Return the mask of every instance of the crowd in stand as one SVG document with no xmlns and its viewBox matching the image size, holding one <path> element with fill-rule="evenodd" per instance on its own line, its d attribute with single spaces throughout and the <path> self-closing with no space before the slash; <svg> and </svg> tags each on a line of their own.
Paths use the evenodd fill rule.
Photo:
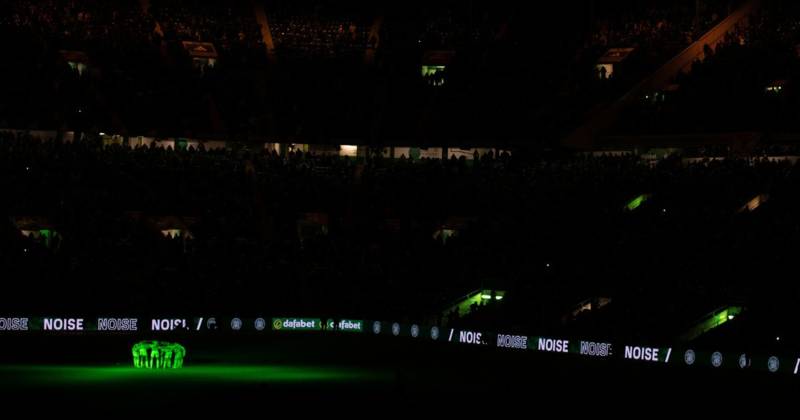
<svg viewBox="0 0 800 420">
<path fill-rule="evenodd" d="M 643 101 L 627 111 L 617 130 L 624 133 L 662 133 L 691 132 L 710 133 L 731 131 L 788 132 L 794 131 L 792 122 L 797 116 L 798 95 L 795 87 L 800 67 L 797 48 L 800 10 L 793 2 L 772 1 L 764 3 L 754 16 L 731 32 L 714 50 L 707 48 L 705 59 L 696 61 L 687 73 L 679 75 L 674 82 L 675 88 L 659 101 Z"/>
<path fill-rule="evenodd" d="M 589 48 L 609 49 L 607 48 L 640 46 L 651 49 L 660 54 L 675 54 L 674 48 L 680 49 L 692 43 L 713 26 L 729 15 L 741 2 L 721 1 L 691 2 L 656 1 L 642 2 L 612 2 L 605 5 L 600 5 L 595 18 L 595 27 L 587 41 Z"/>
<path fill-rule="evenodd" d="M 795 192 L 800 172 L 790 160 L 727 157 L 719 160 L 687 161 L 673 157 L 652 163 L 631 155 L 622 157 L 486 155 L 478 159 L 422 160 L 317 156 L 298 152 L 285 155 L 259 150 L 224 151 L 102 147 L 93 142 L 39 142 L 25 137 L 5 135 L 0 143 L 0 169 L 4 199 L 0 265 L 12 282 L 6 284 L 2 303 L 5 308 L 27 310 L 33 302 L 57 310 L 189 310 L 250 311 L 389 318 L 487 328 L 507 327 L 521 331 L 602 332 L 628 337 L 664 337 L 679 333 L 693 318 L 734 301 L 754 310 L 787 307 L 799 295 L 795 286 L 782 280 L 795 267 L 791 251 L 800 239 L 800 224 L 794 216 L 800 204 Z M 505 290 L 505 298 L 456 321 L 443 312 L 455 298 L 475 289 Z M 18 220 L 34 216 L 59 236 L 57 242 L 22 236 Z M 591 316 L 568 317 L 580 301 L 601 297 L 612 299 L 608 309 Z M 745 207 L 755 196 L 765 196 L 758 208 Z M 643 194 L 639 207 L 627 204 Z"/>
<path fill-rule="evenodd" d="M 263 55 L 264 47 L 261 29 L 256 20 L 252 5 L 250 1 L 197 2 L 181 0 L 158 0 L 151 3 L 150 11 L 154 18 L 160 25 L 165 39 L 170 40 L 212 42 L 227 60 L 237 59 L 237 54 L 246 55 L 257 52 Z"/>
<path fill-rule="evenodd" d="M 589 18 L 591 28 L 574 48 L 573 71 L 566 81 L 573 95 L 567 99 L 571 108 L 575 102 L 582 104 L 577 110 L 576 118 L 581 118 L 581 112 L 595 105 L 617 100 L 639 82 L 647 77 L 725 18 L 743 2 L 737 1 L 653 1 L 624 1 L 599 3 Z M 597 66 L 598 60 L 613 48 L 632 49 L 631 53 L 611 72 Z"/>
<path fill-rule="evenodd" d="M 528 151 L 466 159 L 348 158 L 292 152 L 283 155 L 252 146 L 234 150 L 101 146 L 98 141 L 38 141 L 23 135 L 0 134 L 0 214 L 0 268 L 10 279 L 0 297 L 3 308 L 29 310 L 31 301 L 52 310 L 217 310 L 391 318 L 489 329 L 510 326 L 521 331 L 613 334 L 644 339 L 672 336 L 695 318 L 722 305 L 741 302 L 755 314 L 778 314 L 789 323 L 797 287 L 780 281 L 795 268 L 791 253 L 800 237 L 796 191 L 800 172 L 792 159 L 773 159 L 779 155 L 798 156 L 797 147 L 771 145 L 744 153 L 714 146 L 655 161 L 626 156 L 537 155 L 595 106 L 613 98 L 723 18 L 739 2 L 711 1 L 697 12 L 694 2 L 618 2 L 575 11 L 574 20 L 550 26 L 535 6 L 506 2 L 419 2 L 382 9 L 360 2 L 263 1 L 279 61 L 269 62 L 252 2 L 201 2 L 152 0 L 147 12 L 135 1 L 8 0 L 0 3 L 0 43 L 9 59 L 0 61 L 0 128 L 67 130 L 175 137 L 220 136 L 252 145 L 255 137 L 291 138 L 310 143 L 346 138 L 381 143 L 503 143 L 525 138 Z M 716 131 L 790 128 L 797 115 L 797 7 L 777 0 L 676 81 L 679 90 L 628 111 L 621 131 Z M 631 68 L 603 81 L 595 73 L 597 58 L 612 47 L 636 47 Z M 475 306 L 461 319 L 441 312 L 457 297 L 478 289 L 505 290 L 504 300 Z M 429 81 L 420 75 L 421 57 L 431 49 L 451 52 L 445 70 Z M 212 42 L 220 55 L 216 63 L 197 66 L 180 41 Z M 609 298 L 609 308 L 575 315 L 575 304 Z M 575 4 L 562 2 L 563 14 Z"/>
<path fill-rule="evenodd" d="M 280 54 L 296 58 L 324 58 L 328 59 L 351 55 L 363 60 L 366 48 L 375 46 L 376 38 L 370 39 L 369 32 L 378 15 L 368 12 L 375 10 L 366 4 L 355 1 L 336 2 L 324 1 L 304 2 L 282 1 L 270 1 L 266 3 L 272 35 Z"/>
<path fill-rule="evenodd" d="M 586 111 L 623 93 L 625 89 L 727 13 L 733 3 L 723 0 L 707 2 L 703 12 L 695 13 L 693 4 L 617 1 L 589 7 L 564 1 L 545 14 L 539 7 L 511 2 L 415 2 L 380 6 L 360 1 L 265 1 L 261 3 L 270 23 L 278 61 L 270 64 L 253 1 L 215 2 L 152 0 L 146 12 L 138 0 L 90 1 L 51 0 L 34 3 L 11 0 L 0 5 L 1 46 L 15 59 L 1 63 L 0 128 L 88 129 L 166 136 L 298 137 L 305 142 L 329 142 L 346 137 L 381 143 L 416 138 L 424 142 L 445 137 L 473 141 L 495 138 L 506 143 L 525 138 L 534 124 L 543 142 L 554 142 L 583 118 Z M 612 80 L 597 80 L 596 61 L 608 48 L 617 46 L 636 47 L 639 58 L 633 58 L 628 71 L 615 71 Z M 213 64 L 194 62 L 180 41 L 211 42 L 220 56 Z M 428 79 L 419 72 L 427 51 L 447 51 L 451 58 L 443 71 Z M 78 52 L 80 64 L 66 57 L 65 51 Z"/>
<path fill-rule="evenodd" d="M 57 47 L 66 49 L 85 48 L 89 44 L 100 42 L 104 43 L 125 42 L 130 37 L 140 38 L 148 35 L 155 28 L 153 20 L 142 16 L 139 4 L 136 0 L 123 0 L 114 3 L 96 0 L 83 1 L 71 0 L 46 0 L 33 3 L 15 0 L 9 0 L 1 5 L 3 12 L 0 21 L 5 26 L 12 26 L 27 31 L 29 36 L 39 36 L 49 41 L 58 43 Z"/>
</svg>

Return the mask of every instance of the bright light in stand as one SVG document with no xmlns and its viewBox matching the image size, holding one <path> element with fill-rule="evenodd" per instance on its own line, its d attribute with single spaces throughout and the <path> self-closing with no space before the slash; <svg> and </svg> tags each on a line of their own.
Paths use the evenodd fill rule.
<svg viewBox="0 0 800 420">
<path fill-rule="evenodd" d="M 340 145 L 340 156 L 356 157 L 357 155 L 357 146 L 355 145 Z"/>
</svg>

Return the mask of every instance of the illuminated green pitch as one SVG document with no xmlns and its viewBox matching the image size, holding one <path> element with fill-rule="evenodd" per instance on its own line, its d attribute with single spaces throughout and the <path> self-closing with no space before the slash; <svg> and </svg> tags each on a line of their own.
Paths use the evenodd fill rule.
<svg viewBox="0 0 800 420">
<path fill-rule="evenodd" d="M 136 368 L 157 369 L 177 369 L 182 367 L 186 351 L 184 347 L 180 344 L 155 341 L 143 341 L 134 345 L 132 349 L 133 363 Z"/>
<path fill-rule="evenodd" d="M 126 366 L 28 366 L 24 365 L 0 366 L 0 390 L 6 382 L 16 386 L 52 386 L 79 387 L 74 389 L 80 389 L 84 387 L 121 385 L 149 387 L 157 384 L 161 386 L 188 385 L 202 386 L 209 385 L 216 387 L 222 384 L 235 384 L 239 385 L 272 383 L 277 384 L 298 384 L 387 383 L 394 379 L 394 375 L 389 371 L 325 366 L 290 366 L 266 364 L 232 365 L 193 365 L 178 369 L 149 370 Z"/>
</svg>

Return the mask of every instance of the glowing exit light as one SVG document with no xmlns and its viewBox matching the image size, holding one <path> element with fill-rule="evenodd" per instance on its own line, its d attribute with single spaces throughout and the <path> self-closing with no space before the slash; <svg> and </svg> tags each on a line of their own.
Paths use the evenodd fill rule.
<svg viewBox="0 0 800 420">
<path fill-rule="evenodd" d="M 625 205 L 625 209 L 629 211 L 633 211 L 637 209 L 645 202 L 650 198 L 650 194 L 643 194 L 636 197 L 630 201 Z"/>
</svg>

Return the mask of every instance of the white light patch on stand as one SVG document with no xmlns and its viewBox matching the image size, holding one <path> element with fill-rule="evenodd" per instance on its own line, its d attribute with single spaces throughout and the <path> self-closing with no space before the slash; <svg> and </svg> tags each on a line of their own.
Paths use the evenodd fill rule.
<svg viewBox="0 0 800 420">
<path fill-rule="evenodd" d="M 339 155 L 343 157 L 356 157 L 357 153 L 358 147 L 354 145 L 340 145 L 340 148 Z"/>
</svg>

